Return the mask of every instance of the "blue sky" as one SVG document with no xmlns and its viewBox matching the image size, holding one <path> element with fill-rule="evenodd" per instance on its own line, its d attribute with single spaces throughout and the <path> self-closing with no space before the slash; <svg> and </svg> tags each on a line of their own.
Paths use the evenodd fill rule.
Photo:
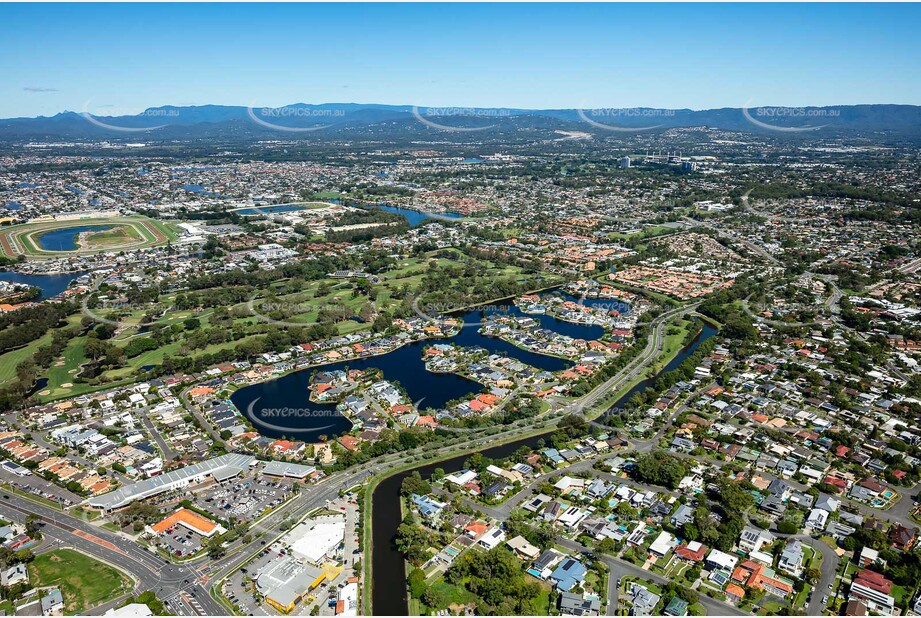
<svg viewBox="0 0 921 618">
<path fill-rule="evenodd" d="M 695 109 L 752 105 L 816 105 L 870 103 L 921 104 L 921 37 L 917 36 L 921 6 L 900 4 L 793 4 L 582 4 L 327 4 L 1 4 L 0 20 L 5 26 L 0 46 L 0 117 L 51 115 L 63 110 L 132 113 L 157 105 L 221 104 L 275 106 L 293 103 L 349 102 L 457 106 L 553 108 L 646 106 Z"/>
</svg>

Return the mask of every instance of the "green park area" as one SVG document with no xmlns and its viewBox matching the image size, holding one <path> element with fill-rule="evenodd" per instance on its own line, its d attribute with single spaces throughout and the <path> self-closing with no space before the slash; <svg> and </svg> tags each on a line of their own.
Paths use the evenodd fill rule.
<svg viewBox="0 0 921 618">
<path fill-rule="evenodd" d="M 40 401 L 52 401 L 134 381 L 156 366 L 167 366 L 168 371 L 187 370 L 180 363 L 190 361 L 210 366 L 238 358 L 252 358 L 267 351 L 282 351 L 295 344 L 355 332 L 385 332 L 392 327 L 392 318 L 414 316 L 418 304 L 428 315 L 428 306 L 455 307 L 561 283 L 556 275 L 537 276 L 520 268 L 448 249 L 389 262 L 372 279 L 320 277 L 248 277 L 232 287 L 219 281 L 192 289 L 151 296 L 138 291 L 129 302 L 111 306 L 91 297 L 84 308 L 76 304 L 69 314 L 41 336 L 19 346 L 11 345 L 0 355 L 0 389 L 22 379 L 21 364 L 34 362 L 36 378 L 47 378 L 34 395 Z M 97 292 L 100 297 L 109 292 L 103 285 Z"/>
</svg>

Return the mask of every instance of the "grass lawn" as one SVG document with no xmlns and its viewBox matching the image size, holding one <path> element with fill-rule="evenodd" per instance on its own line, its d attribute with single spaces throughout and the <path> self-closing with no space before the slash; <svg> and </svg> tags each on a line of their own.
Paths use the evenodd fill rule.
<svg viewBox="0 0 921 618">
<path fill-rule="evenodd" d="M 809 563 L 807 568 L 811 568 L 820 569 L 824 558 L 822 553 L 817 551 L 813 550 L 813 555 Z"/>
<path fill-rule="evenodd" d="M 63 384 L 73 384 L 81 363 L 85 361 L 84 352 L 86 337 L 75 337 L 68 342 L 61 356 L 53 362 L 45 374 L 48 379 L 48 384 L 45 390 L 49 391 L 48 397 L 52 398 L 63 397 L 71 393 L 72 387 L 64 387 Z M 80 315 L 70 317 L 79 321 Z"/>
<path fill-rule="evenodd" d="M 802 590 L 797 593 L 792 604 L 796 607 L 804 607 L 806 603 L 811 587 L 807 585 L 802 588 Z"/>
<path fill-rule="evenodd" d="M 31 582 L 36 586 L 59 586 L 64 599 L 66 614 L 83 614 L 89 609 L 106 601 L 117 597 L 131 589 L 132 585 L 131 580 L 124 574 L 92 558 L 70 549 L 61 549 L 37 556 L 28 566 Z"/>
<path fill-rule="evenodd" d="M 86 235 L 85 240 L 85 248 L 103 248 L 109 245 L 120 245 L 132 241 L 138 241 L 142 240 L 138 232 L 131 226 L 118 226 L 109 230 L 100 231 Z"/>
<path fill-rule="evenodd" d="M 12 350 L 0 355 L 0 386 L 6 385 L 6 383 L 16 380 L 16 368 L 18 364 L 25 360 L 32 358 L 36 352 L 40 347 L 50 345 L 52 339 L 50 330 L 49 332 L 37 339 L 19 348 Z"/>
<path fill-rule="evenodd" d="M 469 603 L 475 603 L 477 599 L 476 595 L 466 589 L 461 585 L 454 585 L 442 579 L 434 584 L 430 587 L 439 590 L 444 594 L 444 598 L 449 600 L 448 605 L 463 605 Z M 433 608 L 436 609 L 446 609 L 444 608 Z"/>
<path fill-rule="evenodd" d="M 616 233 L 609 234 L 609 238 L 622 240 L 627 239 L 641 238 L 642 239 L 649 238 L 675 232 L 675 228 L 663 226 L 648 226 L 641 230 L 630 234 Z"/>
<path fill-rule="evenodd" d="M 544 616 L 550 615 L 551 591 L 550 585 L 545 582 L 540 582 L 541 590 L 540 592 L 533 600 L 534 609 L 537 615 Z"/>
<path fill-rule="evenodd" d="M 757 615 L 766 615 L 770 614 L 774 615 L 778 614 L 783 607 L 781 603 L 774 601 L 769 601 L 763 604 Z"/>
<path fill-rule="evenodd" d="M 71 514 L 84 520 L 93 521 L 101 517 L 101 513 L 95 510 L 90 509 L 86 509 L 83 507 L 77 507 L 71 510 Z"/>
</svg>

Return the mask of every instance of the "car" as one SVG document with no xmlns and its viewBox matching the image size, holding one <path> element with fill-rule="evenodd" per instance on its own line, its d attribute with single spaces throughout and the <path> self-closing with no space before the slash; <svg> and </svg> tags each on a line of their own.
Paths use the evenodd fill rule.
<svg viewBox="0 0 921 618">
<path fill-rule="evenodd" d="M 828 595 L 825 595 L 822 600 L 822 604 L 827 606 L 829 598 Z"/>
</svg>

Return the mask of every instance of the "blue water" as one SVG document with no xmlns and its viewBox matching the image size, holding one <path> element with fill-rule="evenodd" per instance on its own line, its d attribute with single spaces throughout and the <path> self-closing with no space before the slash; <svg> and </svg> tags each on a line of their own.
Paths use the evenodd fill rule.
<svg viewBox="0 0 921 618">
<path fill-rule="evenodd" d="M 33 183 L 20 183 L 17 188 L 36 188 L 40 185 Z"/>
<path fill-rule="evenodd" d="M 6 208 L 9 210 L 17 211 L 21 209 L 22 207 L 19 203 L 11 201 L 6 204 Z"/>
<path fill-rule="evenodd" d="M 690 356 L 697 350 L 702 343 L 718 333 L 717 329 L 703 321 L 702 329 L 692 341 L 689 345 L 682 349 L 678 355 L 674 358 L 658 373 L 653 377 L 647 378 L 638 383 L 613 404 L 610 407 L 605 414 L 607 415 L 620 412 L 628 403 L 635 394 L 643 391 L 653 386 L 658 377 L 677 368 Z"/>
<path fill-rule="evenodd" d="M 77 195 L 82 195 L 83 191 L 76 187 L 72 185 L 65 185 L 65 188 Z"/>
<path fill-rule="evenodd" d="M 448 219 L 459 219 L 463 216 L 455 213 L 440 213 L 436 218 L 428 214 L 413 210 L 390 206 L 379 205 L 377 207 L 388 212 L 399 214 L 406 218 L 411 227 L 415 227 L 424 221 L 431 218 Z"/>
<path fill-rule="evenodd" d="M 187 191 L 208 197 L 217 198 L 221 197 L 220 194 L 208 191 L 207 189 L 200 185 L 183 184 L 182 188 Z"/>
<path fill-rule="evenodd" d="M 311 403 L 308 398 L 311 373 L 318 370 L 379 368 L 386 379 L 399 382 L 419 408 L 443 408 L 448 401 L 484 391 L 483 385 L 454 374 L 433 373 L 426 370 L 421 349 L 433 341 L 410 343 L 385 355 L 341 362 L 291 373 L 274 380 L 245 387 L 233 393 L 231 400 L 245 416 L 249 409 L 257 421 L 252 424 L 264 435 L 275 438 L 285 435 L 304 440 L 316 440 L 320 435 L 335 436 L 349 431 L 352 426 L 350 421 L 335 411 L 335 406 Z M 500 301 L 484 312 L 471 311 L 459 316 L 468 326 L 457 335 L 443 341 L 467 347 L 477 346 L 518 360 L 541 370 L 556 371 L 571 367 L 573 363 L 567 360 L 523 350 L 503 340 L 480 335 L 476 324 L 486 315 L 497 313 L 525 315 L 508 301 Z M 586 339 L 598 339 L 603 333 L 602 327 L 577 325 L 546 316 L 530 316 L 540 321 L 542 326 L 568 336 Z M 311 410 L 307 415 L 275 417 L 271 411 L 286 409 Z M 285 428 L 277 429 L 260 424 L 259 419 Z"/>
<path fill-rule="evenodd" d="M 72 281 L 85 274 L 85 272 L 62 274 L 38 275 L 27 274 L 11 271 L 0 272 L 0 280 L 24 284 L 39 288 L 41 291 L 40 299 L 45 298 L 50 298 L 56 296 L 67 289 Z"/>
<path fill-rule="evenodd" d="M 104 231 L 114 227 L 110 225 L 86 225 L 82 226 L 63 228 L 49 231 L 42 234 L 37 237 L 37 241 L 41 249 L 52 251 L 70 251 L 78 249 L 77 238 L 80 233 L 90 231 Z"/>
</svg>

